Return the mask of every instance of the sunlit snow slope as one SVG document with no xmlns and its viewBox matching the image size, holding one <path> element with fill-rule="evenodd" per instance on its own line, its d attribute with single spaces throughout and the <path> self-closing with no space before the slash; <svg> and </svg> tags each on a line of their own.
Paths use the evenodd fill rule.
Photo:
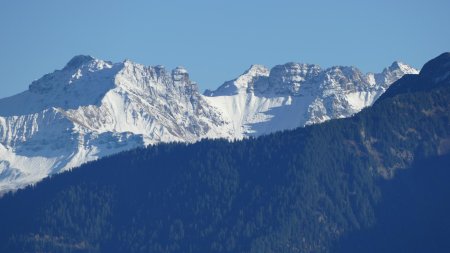
<svg viewBox="0 0 450 253">
<path fill-rule="evenodd" d="M 28 91 L 0 100 L 0 193 L 34 183 L 49 175 L 75 167 L 85 162 L 132 148 L 163 142 L 192 142 L 205 138 L 217 138 L 238 139 L 321 122 L 334 118 L 347 117 L 372 104 L 386 89 L 390 84 L 406 74 L 417 74 L 417 70 L 396 61 L 380 74 L 363 74 L 355 67 L 335 67 L 323 69 L 316 65 L 292 63 L 276 66 L 270 70 L 263 66 L 254 65 L 242 75 L 234 80 L 226 82 L 215 91 L 206 91 L 204 95 L 200 94 L 197 85 L 189 79 L 188 72 L 182 66 L 168 72 L 163 66 L 148 67 L 128 61 L 113 63 L 96 59 L 89 56 L 76 56 L 62 69 L 46 75 L 30 84 Z"/>
</svg>

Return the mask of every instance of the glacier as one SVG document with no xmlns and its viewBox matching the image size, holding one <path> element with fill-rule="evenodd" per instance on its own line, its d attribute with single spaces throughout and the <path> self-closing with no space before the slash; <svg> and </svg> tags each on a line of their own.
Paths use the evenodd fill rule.
<svg viewBox="0 0 450 253">
<path fill-rule="evenodd" d="M 363 73 L 355 67 L 337 66 L 325 69 L 313 64 L 288 63 L 270 68 L 260 65 L 253 65 L 236 79 L 226 82 L 214 91 L 206 90 L 202 95 L 196 83 L 190 80 L 188 71 L 183 66 L 168 71 L 162 66 L 146 66 L 127 60 L 117 63 L 96 59 L 90 56 L 80 55 L 71 59 L 62 69 L 46 75 L 30 84 L 28 90 L 14 96 L 0 99 L 0 193 L 18 189 L 37 182 L 50 175 L 71 169 L 89 161 L 130 149 L 165 142 L 195 142 L 205 138 L 213 139 L 220 138 L 235 140 L 323 122 L 332 119 L 348 117 L 371 105 L 391 84 L 406 74 L 418 74 L 418 70 L 400 62 L 395 62 L 380 73 Z"/>
</svg>

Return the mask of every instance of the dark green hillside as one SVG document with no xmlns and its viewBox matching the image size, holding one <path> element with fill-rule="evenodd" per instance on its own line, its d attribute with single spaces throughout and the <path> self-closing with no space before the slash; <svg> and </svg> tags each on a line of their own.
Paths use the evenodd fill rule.
<svg viewBox="0 0 450 253">
<path fill-rule="evenodd" d="M 240 252 L 328 252 L 343 238 L 350 242 L 354 234 L 377 226 L 377 221 L 384 216 L 377 209 L 392 201 L 385 195 L 404 190 L 408 182 L 396 184 L 396 174 L 404 174 L 414 170 L 399 171 L 440 157 L 450 153 L 450 70 L 444 54 L 431 62 L 426 69 L 440 70 L 422 75 L 412 83 L 414 89 L 407 88 L 410 77 L 403 78 L 375 105 L 348 119 L 335 120 L 322 124 L 233 143 L 221 140 L 212 141 L 208 140 L 193 144 L 166 144 L 126 152 L 84 165 L 77 169 L 45 180 L 37 185 L 6 196 L 0 200 L 0 252 Z M 448 160 L 442 159 L 438 164 L 448 168 Z M 393 178 L 388 181 L 394 188 L 384 187 L 386 179 Z M 441 248 L 444 253 L 450 249 Z"/>
<path fill-rule="evenodd" d="M 448 252 L 450 248 L 450 240 L 448 240 L 450 233 L 450 188 L 448 182 L 450 178 L 450 155 L 440 156 L 418 162 L 406 171 L 402 171 L 392 180 L 381 182 L 380 187 L 383 193 L 381 204 L 376 207 L 377 222 L 374 226 L 368 229 L 353 232 L 337 243 L 338 248 L 337 253 L 359 252 L 370 253 L 404 253 L 435 253 Z"/>
</svg>

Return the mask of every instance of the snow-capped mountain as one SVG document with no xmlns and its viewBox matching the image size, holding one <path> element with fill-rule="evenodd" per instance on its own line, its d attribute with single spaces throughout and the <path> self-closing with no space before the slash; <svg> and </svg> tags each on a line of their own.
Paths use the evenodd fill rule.
<svg viewBox="0 0 450 253">
<path fill-rule="evenodd" d="M 205 138 L 217 138 L 238 139 L 321 122 L 334 118 L 347 117 L 370 105 L 395 81 L 405 74 L 418 74 L 417 70 L 397 61 L 379 74 L 364 74 L 354 67 L 335 67 L 323 69 L 316 65 L 292 63 L 276 66 L 270 70 L 263 66 L 255 65 L 234 80 L 226 82 L 215 91 L 206 91 L 203 96 L 194 82 L 190 80 L 187 70 L 179 66 L 170 72 L 161 66 L 148 67 L 128 61 L 113 63 L 96 59 L 89 56 L 76 56 L 62 69 L 46 75 L 31 83 L 27 91 L 11 97 L 0 99 L 0 192 L 16 189 L 36 182 L 49 175 L 69 169 L 91 160 L 132 148 L 163 142 L 192 142 Z"/>
<path fill-rule="evenodd" d="M 286 129 L 290 129 L 310 124 L 320 123 L 330 119 L 347 117 L 358 112 L 363 108 L 370 105 L 394 82 L 406 74 L 417 74 L 418 70 L 399 62 L 395 62 L 389 67 L 384 69 L 382 73 L 375 74 L 371 73 L 364 74 L 355 67 L 333 67 L 326 69 L 322 69 L 317 65 L 290 63 L 276 66 L 270 70 L 261 65 L 254 65 L 243 74 L 234 80 L 226 82 L 215 91 L 205 91 L 205 97 L 209 103 L 219 109 L 227 122 L 231 122 L 235 136 L 242 137 L 267 133 Z"/>
</svg>

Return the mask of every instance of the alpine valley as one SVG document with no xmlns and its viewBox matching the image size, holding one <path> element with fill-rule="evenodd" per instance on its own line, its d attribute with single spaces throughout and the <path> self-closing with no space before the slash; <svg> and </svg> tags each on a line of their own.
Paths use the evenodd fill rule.
<svg viewBox="0 0 450 253">
<path fill-rule="evenodd" d="M 128 61 L 113 63 L 81 55 L 71 59 L 63 69 L 54 71 L 31 83 L 28 90 L 17 95 L 0 100 L 0 194 L 34 183 L 50 175 L 76 167 L 86 162 L 134 148 L 165 142 L 195 142 L 206 138 L 213 139 L 222 138 L 233 140 L 263 135 L 273 132 L 319 123 L 332 119 L 348 117 L 371 105 L 394 82 L 406 74 L 417 74 L 418 70 L 397 61 L 378 74 L 364 74 L 355 67 L 334 67 L 323 69 L 316 65 L 293 63 L 275 66 L 271 69 L 255 64 L 234 80 L 226 82 L 215 91 L 208 90 L 201 94 L 196 83 L 190 80 L 186 69 L 178 67 L 170 71 L 161 66 L 150 67 Z"/>
</svg>

